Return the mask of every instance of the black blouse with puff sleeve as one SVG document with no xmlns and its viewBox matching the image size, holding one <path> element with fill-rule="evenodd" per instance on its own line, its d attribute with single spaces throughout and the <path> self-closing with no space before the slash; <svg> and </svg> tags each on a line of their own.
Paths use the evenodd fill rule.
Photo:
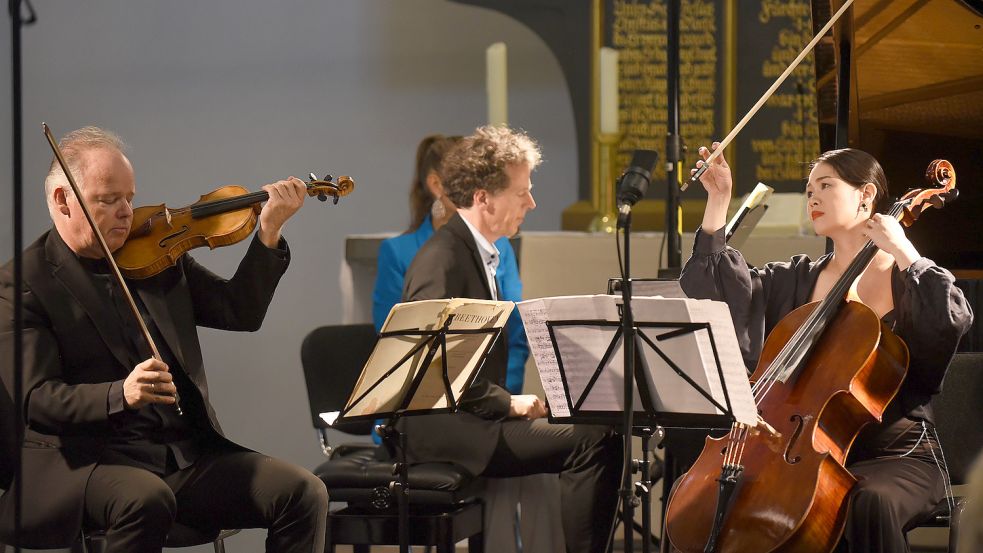
<svg viewBox="0 0 983 553">
<path fill-rule="evenodd" d="M 890 443 L 887 435 L 876 439 L 875 435 L 892 427 L 901 419 L 932 422 L 931 398 L 940 391 L 947 367 L 955 352 L 960 338 L 972 323 L 973 314 L 952 274 L 924 256 L 902 272 L 895 266 L 892 277 L 893 310 L 883 320 L 907 344 L 910 354 L 908 373 L 896 398 L 887 408 L 881 424 L 865 430 L 864 435 L 875 442 Z M 726 245 L 723 228 L 712 234 L 697 230 L 693 254 L 682 270 L 680 284 L 687 295 L 694 298 L 718 300 L 728 303 L 746 366 L 753 372 L 767 335 L 787 313 L 808 302 L 819 275 L 832 255 L 828 254 L 813 262 L 807 255 L 798 255 L 786 262 L 771 262 L 759 268 L 750 266 L 739 251 Z"/>
</svg>

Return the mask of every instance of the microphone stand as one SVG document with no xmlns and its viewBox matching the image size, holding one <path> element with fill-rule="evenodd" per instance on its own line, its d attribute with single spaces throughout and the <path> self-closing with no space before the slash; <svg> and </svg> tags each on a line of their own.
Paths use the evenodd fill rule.
<svg viewBox="0 0 983 553">
<path fill-rule="evenodd" d="M 667 0 L 667 135 L 666 158 L 667 178 L 666 223 L 667 248 L 666 267 L 661 276 L 668 278 L 678 278 L 681 268 L 680 202 L 681 164 L 682 140 L 680 134 L 680 117 L 679 108 L 680 86 L 680 19 L 681 15 L 680 0 Z"/>
<path fill-rule="evenodd" d="M 632 481 L 632 457 L 633 411 L 635 344 L 635 329 L 631 305 L 632 287 L 630 276 L 630 253 L 631 205 L 623 204 L 619 209 L 618 228 L 624 230 L 624 268 L 622 276 L 622 309 L 621 313 L 622 327 L 624 375 L 624 399 L 625 403 L 623 425 L 624 449 L 624 464 L 620 494 L 622 501 L 622 521 L 624 532 L 624 553 L 633 553 L 634 509 L 637 504 Z"/>
<path fill-rule="evenodd" d="M 13 479 L 12 483 L 14 498 L 13 529 L 14 553 L 20 553 L 23 501 L 22 478 L 23 404 L 23 311 L 22 304 L 23 252 L 23 166 L 21 28 L 36 21 L 36 15 L 28 0 L 24 0 L 29 15 L 26 19 L 21 16 L 22 0 L 8 0 L 8 11 L 11 27 L 12 143 L 12 159 L 13 177 L 12 184 L 13 200 L 12 204 L 13 244 L 13 375 L 12 390 L 14 410 L 14 432 Z"/>
</svg>

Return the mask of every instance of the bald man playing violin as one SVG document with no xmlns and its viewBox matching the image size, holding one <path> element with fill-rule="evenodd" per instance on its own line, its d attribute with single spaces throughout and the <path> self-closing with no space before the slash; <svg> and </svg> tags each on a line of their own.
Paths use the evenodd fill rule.
<svg viewBox="0 0 983 553">
<path fill-rule="evenodd" d="M 184 254 L 175 265 L 152 277 L 127 283 L 163 360 L 154 359 L 72 191 L 56 160 L 44 184 L 53 227 L 24 251 L 22 296 L 24 320 L 24 442 L 14 445 L 10 425 L 0 423 L 2 455 L 9 460 L 19 445 L 23 455 L 23 548 L 67 547 L 84 532 L 105 531 L 107 553 L 160 551 L 174 523 L 205 531 L 233 528 L 268 528 L 267 551 L 322 553 L 328 500 L 323 483 L 304 469 L 239 446 L 224 437 L 209 398 L 196 326 L 252 332 L 260 327 L 276 287 L 290 260 L 281 229 L 306 198 L 304 182 L 292 177 L 263 187 L 270 195 L 259 216 L 259 229 L 232 279 L 220 278 Z M 88 126 L 62 138 L 61 148 L 95 222 L 112 252 L 125 243 L 132 221 L 135 178 L 121 141 L 111 132 Z M 9 263 L 0 270 L 0 383 L 0 409 L 12 403 L 13 297 L 12 267 Z M 12 540 L 13 492 L 0 496 L 0 544 Z M 0 488 L 11 488 L 11 470 L 0 471 Z M 175 408 L 175 394 L 179 395 L 182 413 Z"/>
</svg>

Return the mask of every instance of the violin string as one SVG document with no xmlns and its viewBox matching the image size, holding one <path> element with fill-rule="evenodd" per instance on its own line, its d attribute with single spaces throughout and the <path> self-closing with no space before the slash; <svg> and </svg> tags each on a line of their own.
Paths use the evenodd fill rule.
<svg viewBox="0 0 983 553">
<path fill-rule="evenodd" d="M 255 203 L 255 201 L 262 201 L 268 197 L 267 191 L 260 191 L 237 196 L 198 203 L 191 206 L 193 216 L 196 211 L 220 208 L 245 202 L 250 203 Z"/>
<path fill-rule="evenodd" d="M 265 201 L 268 197 L 268 193 L 264 190 L 262 190 L 237 196 L 208 201 L 193 205 L 191 209 L 198 208 L 219 208 L 230 204 L 234 205 L 241 202 L 255 203 L 257 201 Z M 329 183 L 328 187 L 338 190 L 338 186 L 333 183 Z M 308 189 L 312 188 L 309 182 L 307 185 Z"/>
</svg>

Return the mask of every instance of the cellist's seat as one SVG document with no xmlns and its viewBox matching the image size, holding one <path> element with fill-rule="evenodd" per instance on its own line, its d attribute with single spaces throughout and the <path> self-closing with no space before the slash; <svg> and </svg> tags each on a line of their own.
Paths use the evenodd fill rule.
<svg viewBox="0 0 983 553">
<path fill-rule="evenodd" d="M 983 396 L 983 353 L 957 353 L 949 367 L 944 383 L 942 392 L 934 402 L 937 430 L 953 486 L 964 484 L 972 462 L 983 449 L 983 429 L 974 413 L 979 413 L 979 398 Z M 912 529 L 919 527 L 950 527 L 948 552 L 956 552 L 959 518 L 965 504 L 965 498 L 957 496 L 944 498 L 930 514 L 917 522 Z M 950 512 L 950 505 L 956 506 Z"/>
</svg>

